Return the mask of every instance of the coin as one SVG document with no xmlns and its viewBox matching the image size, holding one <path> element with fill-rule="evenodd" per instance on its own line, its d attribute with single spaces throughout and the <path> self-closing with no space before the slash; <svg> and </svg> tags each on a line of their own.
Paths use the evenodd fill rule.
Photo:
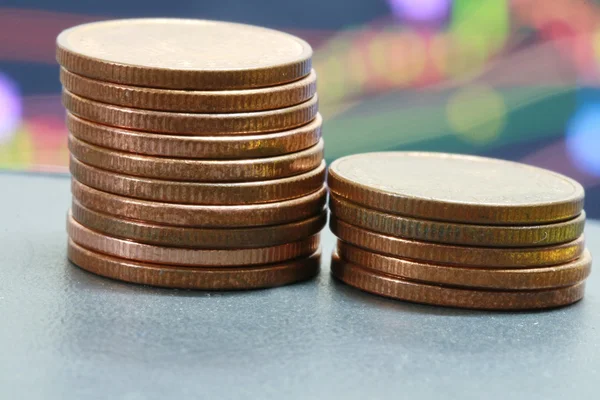
<svg viewBox="0 0 600 400">
<path fill-rule="evenodd" d="M 317 251 L 319 246 L 319 235 L 315 235 L 303 240 L 269 247 L 259 248 L 225 250 L 189 249 L 149 245 L 107 236 L 91 230 L 76 222 L 73 218 L 69 217 L 67 223 L 67 230 L 70 238 L 76 243 L 88 249 L 112 256 L 138 261 L 161 264 L 196 266 L 244 266 L 265 264 L 279 262 L 310 255 Z"/>
<path fill-rule="evenodd" d="M 335 195 L 331 195 L 329 205 L 331 212 L 337 218 L 350 224 L 372 231 L 393 236 L 425 241 L 462 245 L 493 247 L 531 247 L 565 243 L 576 239 L 583 234 L 585 222 L 585 212 L 570 220 L 551 224 L 520 226 L 474 225 L 415 219 L 398 215 L 388 214 L 356 205 Z"/>
<path fill-rule="evenodd" d="M 558 307 L 574 303 L 583 298 L 585 289 L 585 282 L 583 281 L 574 285 L 557 289 L 553 289 L 526 291 L 490 291 L 453 288 L 415 282 L 377 273 L 339 259 L 335 255 L 332 259 L 331 271 L 333 276 L 345 283 L 356 288 L 375 294 L 396 299 L 426 304 L 474 309 L 495 310 L 521 310 L 551 308 Z"/>
<path fill-rule="evenodd" d="M 88 228 L 110 236 L 132 240 L 147 244 L 177 247 L 191 247 L 209 249 L 231 249 L 268 247 L 304 239 L 319 233 L 326 224 L 327 217 L 326 210 L 316 216 L 303 220 L 280 225 L 255 227 L 231 228 L 194 228 L 152 224 L 146 222 L 115 217 L 88 209 L 79 204 L 76 199 L 73 198 L 71 214 L 76 221 Z"/>
<path fill-rule="evenodd" d="M 159 133 L 183 135 L 242 135 L 273 132 L 294 128 L 307 124 L 315 118 L 318 110 L 318 99 L 317 95 L 305 102 L 294 106 L 274 110 L 240 113 L 203 114 L 197 113 L 180 113 L 137 109 L 111 105 L 86 99 L 71 93 L 63 89 L 62 101 L 66 109 L 72 113 L 84 119 L 112 126 Z"/>
<path fill-rule="evenodd" d="M 391 257 L 367 251 L 339 241 L 335 256 L 351 264 L 355 264 L 374 271 L 410 280 L 461 287 L 488 289 L 521 290 L 525 289 L 532 290 L 571 286 L 586 279 L 590 274 L 592 261 L 590 253 L 586 250 L 582 257 L 568 263 L 555 266 L 524 269 L 476 268 L 448 266 L 432 264 Z"/>
<path fill-rule="evenodd" d="M 310 73 L 312 49 L 305 41 L 285 33 L 253 26 L 233 23 L 186 19 L 127 19 L 84 24 L 63 31 L 57 38 L 57 61 L 66 69 L 83 76 L 113 82 L 148 87 L 209 90 L 250 88 L 273 86 L 295 81 Z"/>
<path fill-rule="evenodd" d="M 221 267 L 205 268 L 198 268 L 179 266 L 169 266 L 131 261 L 106 255 L 88 250 L 69 239 L 68 246 L 68 258 L 76 265 L 83 269 L 98 275 L 118 280 L 141 284 L 172 288 L 210 290 L 236 290 L 265 288 L 284 285 L 309 279 L 317 275 L 319 271 L 320 259 L 320 252 L 316 252 L 312 256 L 262 266 L 225 268 Z"/>
<path fill-rule="evenodd" d="M 319 113 L 311 123 L 301 127 L 281 132 L 239 136 L 186 136 L 168 135 L 127 130 L 99 124 L 83 120 L 67 111 L 67 127 L 72 135 L 86 142 L 107 148 L 140 154 L 168 157 L 211 159 L 244 159 L 275 156 L 292 153 L 306 149 L 315 145 L 321 137 L 321 131 L 322 119 Z"/>
<path fill-rule="evenodd" d="M 325 185 L 317 191 L 305 196 L 273 203 L 217 206 L 213 205 L 193 205 L 148 201 L 110 194 L 87 186 L 73 179 L 71 189 L 74 197 L 81 205 L 92 210 L 111 215 L 154 223 L 178 226 L 205 227 L 235 227 L 275 225 L 306 219 L 320 214 L 325 206 L 327 191 Z"/>
<path fill-rule="evenodd" d="M 106 192 L 129 197 L 156 201 L 189 204 L 214 205 L 232 205 L 270 203 L 297 198 L 316 192 L 322 187 L 325 177 L 325 161 L 319 167 L 307 173 L 287 178 L 255 182 L 227 183 L 214 183 L 180 182 L 134 177 L 110 172 L 84 164 L 71 156 L 70 161 L 70 170 L 73 177 L 83 184 Z"/>
<path fill-rule="evenodd" d="M 329 169 L 328 182 L 331 192 L 361 205 L 387 212 L 423 219 L 478 224 L 520 225 L 539 224 L 568 220 L 580 214 L 583 208 L 584 190 L 578 182 L 559 174 L 523 164 L 480 157 L 434 153 L 402 152 L 383 152 L 352 155 L 336 160 Z"/>
<path fill-rule="evenodd" d="M 313 170 L 319 166 L 323 159 L 323 140 L 313 147 L 295 153 L 273 157 L 242 160 L 192 160 L 188 159 L 147 156 L 116 151 L 89 144 L 69 135 L 69 150 L 74 157 L 87 164 L 107 170 L 137 176 L 169 180 L 205 182 L 230 182 L 257 181 L 288 177 L 304 173 Z"/>
<path fill-rule="evenodd" d="M 470 267 L 527 268 L 564 264 L 579 258 L 583 253 L 585 245 L 583 236 L 569 243 L 558 245 L 527 248 L 502 248 L 470 247 L 440 244 L 404 239 L 380 234 L 356 227 L 339 220 L 332 216 L 330 220 L 330 227 L 334 234 L 342 240 L 359 247 L 375 252 L 396 257 L 427 262 Z"/>
<path fill-rule="evenodd" d="M 198 91 L 159 89 L 122 85 L 90 79 L 70 72 L 61 67 L 60 78 L 63 86 L 70 92 L 82 97 L 101 102 L 128 107 L 151 110 L 200 113 L 228 113 L 269 110 L 288 107 L 302 103 L 313 97 L 316 92 L 316 74 L 314 70 L 307 76 L 296 82 L 265 88 L 245 90 L 209 91 Z"/>
</svg>

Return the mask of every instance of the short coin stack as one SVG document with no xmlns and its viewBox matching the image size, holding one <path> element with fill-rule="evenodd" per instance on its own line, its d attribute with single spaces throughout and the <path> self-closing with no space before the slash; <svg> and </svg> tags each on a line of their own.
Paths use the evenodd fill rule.
<svg viewBox="0 0 600 400">
<path fill-rule="evenodd" d="M 331 229 L 340 240 L 332 257 L 332 274 L 347 284 L 375 294 L 419 303 L 479 309 L 529 309 L 557 307 L 579 301 L 584 295 L 584 282 L 591 270 L 591 257 L 584 245 L 583 231 L 585 220 L 583 209 L 584 191 L 580 184 L 562 175 L 522 164 L 486 158 L 435 153 L 390 152 L 361 154 L 342 158 L 331 164 L 329 171 Z"/>
<path fill-rule="evenodd" d="M 284 33 L 253 26 L 212 21 L 169 19 L 132 19 L 85 24 L 63 31 L 57 39 L 57 58 L 61 66 L 63 102 L 67 110 L 73 202 L 68 218 L 68 257 L 81 268 L 114 279 L 166 287 L 221 290 L 271 287 L 308 279 L 319 272 L 319 233 L 326 222 L 326 196 L 321 119 L 318 113 L 315 72 L 311 70 L 312 49 L 306 42 Z"/>
</svg>

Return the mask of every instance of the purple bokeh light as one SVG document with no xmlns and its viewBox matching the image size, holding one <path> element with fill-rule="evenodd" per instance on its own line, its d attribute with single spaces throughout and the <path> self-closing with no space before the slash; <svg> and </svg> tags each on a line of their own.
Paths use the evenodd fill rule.
<svg viewBox="0 0 600 400">
<path fill-rule="evenodd" d="M 567 127 L 567 133 L 566 144 L 571 161 L 581 170 L 595 176 L 600 176 L 600 135 L 597 133 L 600 128 L 600 103 L 588 104 L 582 107 L 574 114 Z"/>
<path fill-rule="evenodd" d="M 4 74 L 0 73 L 0 143 L 8 142 L 15 133 L 21 122 L 22 116 L 22 99 L 17 84 Z"/>
<path fill-rule="evenodd" d="M 387 0 L 395 16 L 401 19 L 413 21 L 426 22 L 438 21 L 444 18 L 448 15 L 451 4 L 451 0 Z"/>
</svg>

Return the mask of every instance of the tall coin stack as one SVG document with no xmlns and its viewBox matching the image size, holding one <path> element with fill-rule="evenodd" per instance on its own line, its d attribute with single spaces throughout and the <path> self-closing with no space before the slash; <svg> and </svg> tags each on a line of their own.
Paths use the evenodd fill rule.
<svg viewBox="0 0 600 400">
<path fill-rule="evenodd" d="M 591 270 L 591 256 L 585 248 L 583 234 L 585 215 L 583 211 L 584 190 L 577 182 L 556 173 L 522 164 L 486 158 L 434 153 L 391 152 L 353 155 L 334 161 L 329 170 L 331 229 L 340 240 L 332 257 L 332 275 L 347 284 L 371 293 L 414 302 L 455 307 L 496 310 L 549 308 L 570 304 L 583 298 L 585 281 Z"/>
<path fill-rule="evenodd" d="M 304 280 L 319 273 L 319 233 L 326 223 L 325 167 L 317 102 L 315 71 L 311 70 L 312 49 L 306 42 L 288 34 L 254 26 L 211 21 L 170 19 L 131 19 L 84 24 L 64 31 L 57 37 L 57 52 L 68 126 L 73 202 L 68 218 L 68 254 L 71 261 L 83 269 L 104 276 L 130 282 L 176 288 L 209 289 L 250 289 L 276 286 Z"/>
</svg>

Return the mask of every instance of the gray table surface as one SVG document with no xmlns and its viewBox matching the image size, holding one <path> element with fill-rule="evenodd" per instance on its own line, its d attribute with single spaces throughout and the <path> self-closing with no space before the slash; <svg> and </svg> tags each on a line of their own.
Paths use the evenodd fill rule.
<svg viewBox="0 0 600 400">
<path fill-rule="evenodd" d="M 469 399 L 600 399 L 600 273 L 591 274 L 585 299 L 574 306 L 546 312 L 494 313 L 449 309 L 399 302 L 363 293 L 332 280 L 329 275 L 329 259 L 325 256 L 321 275 L 311 282 L 274 289 L 249 292 L 208 293 L 160 289 L 126 284 L 98 277 L 74 267 L 66 259 L 65 217 L 70 201 L 69 181 L 66 177 L 38 176 L 1 173 L 0 178 L 0 399 L 103 399 L 231 398 L 284 399 L 329 398 L 360 399 L 389 398 L 430 399 L 452 398 Z M 600 222 L 588 222 L 587 238 L 590 249 L 600 254 Z M 324 236 L 324 255 L 330 254 L 334 239 L 328 231 Z"/>
</svg>

